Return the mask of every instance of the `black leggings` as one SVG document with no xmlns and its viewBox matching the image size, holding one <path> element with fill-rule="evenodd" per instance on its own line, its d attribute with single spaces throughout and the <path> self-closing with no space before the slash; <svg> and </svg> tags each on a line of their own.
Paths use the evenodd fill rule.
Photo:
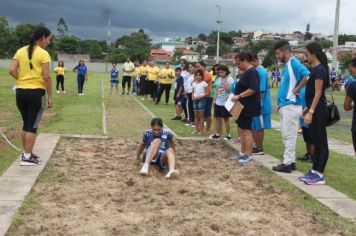
<svg viewBox="0 0 356 236">
<path fill-rule="evenodd" d="M 152 80 L 148 80 L 147 82 L 148 86 L 147 85 L 148 90 L 148 94 L 150 94 L 152 99 L 155 99 L 157 95 L 157 83 L 154 83 L 156 82 Z"/>
<path fill-rule="evenodd" d="M 194 113 L 193 106 L 192 93 L 187 93 L 187 101 L 186 106 L 189 117 L 188 118 L 190 122 L 194 122 Z"/>
<path fill-rule="evenodd" d="M 23 121 L 23 131 L 32 133 L 36 133 L 40 121 L 46 104 L 46 98 L 44 89 L 16 89 L 16 103 L 19 110 L 21 114 Z"/>
<path fill-rule="evenodd" d="M 327 138 L 326 125 L 328 114 L 328 112 L 326 104 L 321 104 L 320 101 L 313 115 L 312 122 L 309 127 L 309 133 L 311 140 L 314 145 L 313 166 L 313 170 L 323 173 L 327 163 L 329 155 L 328 141 Z"/>
<path fill-rule="evenodd" d="M 64 90 L 64 76 L 62 75 L 58 75 L 57 74 L 56 79 L 57 82 L 56 87 L 57 92 L 59 89 L 59 85 L 61 85 L 61 88 L 63 92 Z"/>
<path fill-rule="evenodd" d="M 168 103 L 169 101 L 171 86 L 171 84 L 160 84 L 160 86 L 158 94 L 157 103 L 159 103 L 162 95 L 163 93 L 164 91 L 165 93 L 165 102 Z"/>
<path fill-rule="evenodd" d="M 353 144 L 355 153 L 356 155 L 356 132 L 352 132 L 352 136 Z"/>
<path fill-rule="evenodd" d="M 127 82 L 128 85 L 128 91 L 130 90 L 131 86 L 131 82 L 132 76 L 123 76 L 122 85 L 123 91 L 125 88 Z"/>
</svg>

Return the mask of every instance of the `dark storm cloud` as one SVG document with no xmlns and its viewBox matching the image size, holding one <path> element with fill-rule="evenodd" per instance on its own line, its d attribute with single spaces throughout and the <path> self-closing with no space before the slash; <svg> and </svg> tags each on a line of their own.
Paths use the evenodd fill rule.
<svg viewBox="0 0 356 236">
<path fill-rule="evenodd" d="M 91 38 L 106 39 L 108 14 L 111 14 L 112 22 L 113 39 L 142 28 L 149 32 L 152 37 L 187 36 L 196 36 L 199 32 L 208 33 L 216 29 L 217 4 L 222 5 L 222 15 L 223 19 L 222 30 L 226 31 L 235 30 L 261 30 L 273 32 L 290 32 L 295 30 L 304 31 L 307 23 L 311 23 L 312 31 L 331 33 L 333 28 L 334 0 L 301 0 L 297 1 L 287 0 L 276 0 L 272 1 L 258 0 L 243 1 L 237 0 L 182 0 L 178 1 L 166 0 L 63 0 L 0 0 L 0 15 L 7 17 L 12 26 L 22 22 L 29 22 L 34 23 L 45 22 L 54 32 L 59 18 L 63 16 L 71 33 L 84 38 Z M 353 0 L 344 0 L 342 10 L 348 19 L 344 25 L 341 16 L 341 31 L 352 31 L 353 27 L 346 23 L 350 21 L 351 11 L 349 15 L 347 11 L 356 5 Z"/>
</svg>

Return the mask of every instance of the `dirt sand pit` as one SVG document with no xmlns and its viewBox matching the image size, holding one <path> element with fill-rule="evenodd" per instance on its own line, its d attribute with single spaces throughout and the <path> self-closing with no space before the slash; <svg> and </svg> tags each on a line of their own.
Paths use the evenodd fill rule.
<svg viewBox="0 0 356 236">
<path fill-rule="evenodd" d="M 104 140 L 62 139 L 55 152 L 42 178 L 34 188 L 34 193 L 41 206 L 27 216 L 14 232 L 21 232 L 31 235 L 299 235 L 343 235 L 342 230 L 331 226 L 323 225 L 319 217 L 303 210 L 294 203 L 288 195 L 274 188 L 270 183 L 270 179 L 262 174 L 259 170 L 258 164 L 254 163 L 241 167 L 232 161 L 233 151 L 221 143 L 192 141 L 180 141 L 177 148 L 178 160 L 177 168 L 182 173 L 178 180 L 164 180 L 164 174 L 151 167 L 149 177 L 138 176 L 140 166 L 133 161 L 138 142 L 130 140 Z"/>
</svg>

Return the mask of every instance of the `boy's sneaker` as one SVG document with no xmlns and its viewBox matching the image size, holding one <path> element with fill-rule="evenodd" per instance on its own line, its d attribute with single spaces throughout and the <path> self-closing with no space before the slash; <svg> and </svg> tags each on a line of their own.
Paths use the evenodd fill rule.
<svg viewBox="0 0 356 236">
<path fill-rule="evenodd" d="M 312 155 L 311 155 L 307 153 L 302 157 L 296 158 L 299 160 L 303 162 L 312 162 L 313 158 L 312 160 Z"/>
<path fill-rule="evenodd" d="M 173 179 L 178 177 L 179 175 L 179 171 L 174 169 L 172 169 L 166 174 L 165 178 L 168 179 Z"/>
<path fill-rule="evenodd" d="M 234 155 L 236 156 L 232 157 L 232 160 L 238 161 L 244 156 L 246 155 L 237 154 L 239 155 Z"/>
<path fill-rule="evenodd" d="M 172 120 L 181 120 L 181 117 L 177 117 L 177 116 L 171 119 Z"/>
<path fill-rule="evenodd" d="M 253 160 L 252 158 L 246 155 L 245 155 L 241 157 L 240 158 L 238 161 L 239 163 L 243 165 L 248 163 Z"/>
<path fill-rule="evenodd" d="M 148 175 L 148 173 L 149 165 L 147 164 L 143 164 L 143 166 L 142 166 L 140 171 L 138 172 L 142 175 Z"/>
<path fill-rule="evenodd" d="M 55 92 L 60 93 L 60 91 L 58 90 Z"/>
<path fill-rule="evenodd" d="M 311 175 L 308 178 L 304 179 L 304 183 L 308 185 L 323 185 L 327 182 L 325 182 L 325 176 L 321 177 L 317 174 L 315 173 Z"/>
<path fill-rule="evenodd" d="M 282 163 L 283 164 L 280 164 L 271 168 L 273 169 L 271 170 L 279 172 L 290 173 L 292 172 L 291 165 L 287 165 Z"/>
<path fill-rule="evenodd" d="M 304 181 L 308 179 L 313 175 L 315 174 L 310 170 L 309 170 L 306 174 L 298 178 L 300 181 Z"/>
<path fill-rule="evenodd" d="M 264 155 L 264 151 L 263 148 L 253 147 L 252 152 L 253 154 L 258 155 Z"/>
<path fill-rule="evenodd" d="M 220 135 L 215 134 L 209 137 L 212 139 L 220 139 Z"/>
<path fill-rule="evenodd" d="M 231 135 L 228 135 L 224 137 L 224 140 L 227 141 L 232 139 Z"/>
<path fill-rule="evenodd" d="M 27 160 L 24 156 L 24 154 L 22 154 L 21 161 L 20 165 L 23 166 L 30 166 L 41 165 L 41 159 L 37 156 L 33 154 L 31 154 L 31 155 Z"/>
</svg>

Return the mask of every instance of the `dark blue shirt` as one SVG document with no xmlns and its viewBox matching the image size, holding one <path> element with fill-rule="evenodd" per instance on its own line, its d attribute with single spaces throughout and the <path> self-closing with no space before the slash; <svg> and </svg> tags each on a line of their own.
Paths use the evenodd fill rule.
<svg viewBox="0 0 356 236">
<path fill-rule="evenodd" d="M 356 100 L 356 81 L 354 82 L 352 82 L 349 86 L 347 90 L 347 96 L 351 97 L 353 101 L 354 105 L 353 111 L 352 128 L 352 132 L 356 132 L 356 106 L 355 108 Z"/>
<path fill-rule="evenodd" d="M 149 148 L 153 140 L 158 138 L 161 140 L 161 144 L 160 149 L 165 149 L 166 151 L 169 147 L 169 141 L 170 143 L 173 139 L 173 133 L 169 130 L 164 128 L 158 136 L 154 136 L 152 129 L 147 129 L 149 130 L 144 131 L 142 142 L 143 143 L 144 143 L 146 147 L 146 151 Z"/>
<path fill-rule="evenodd" d="M 111 80 L 118 80 L 118 72 L 119 74 L 118 70 L 113 68 L 111 71 Z"/>
<path fill-rule="evenodd" d="M 184 80 L 182 76 L 181 76 L 177 78 L 176 79 L 176 84 L 175 95 L 177 95 L 178 91 L 181 90 L 181 94 L 184 93 Z"/>
<path fill-rule="evenodd" d="M 77 70 L 78 74 L 79 75 L 83 75 L 81 76 L 86 75 L 87 69 L 88 68 L 84 65 L 78 65 L 73 69 L 76 70 Z"/>
<path fill-rule="evenodd" d="M 310 108 L 311 105 L 315 96 L 315 81 L 317 80 L 321 80 L 323 81 L 323 85 L 322 92 L 319 102 L 317 106 L 322 103 L 326 105 L 326 99 L 325 92 L 328 81 L 328 76 L 326 71 L 323 65 L 320 64 L 313 68 L 312 67 L 306 86 L 305 98 L 307 107 Z"/>
<path fill-rule="evenodd" d="M 252 95 L 247 97 L 240 98 L 239 100 L 244 106 L 244 108 L 241 113 L 241 116 L 250 117 L 259 116 L 261 111 L 260 93 L 259 84 L 259 75 L 255 67 L 252 67 L 240 75 L 240 79 L 236 84 L 234 93 L 235 95 L 239 95 L 240 94 L 248 89 L 254 90 L 256 92 Z"/>
</svg>

